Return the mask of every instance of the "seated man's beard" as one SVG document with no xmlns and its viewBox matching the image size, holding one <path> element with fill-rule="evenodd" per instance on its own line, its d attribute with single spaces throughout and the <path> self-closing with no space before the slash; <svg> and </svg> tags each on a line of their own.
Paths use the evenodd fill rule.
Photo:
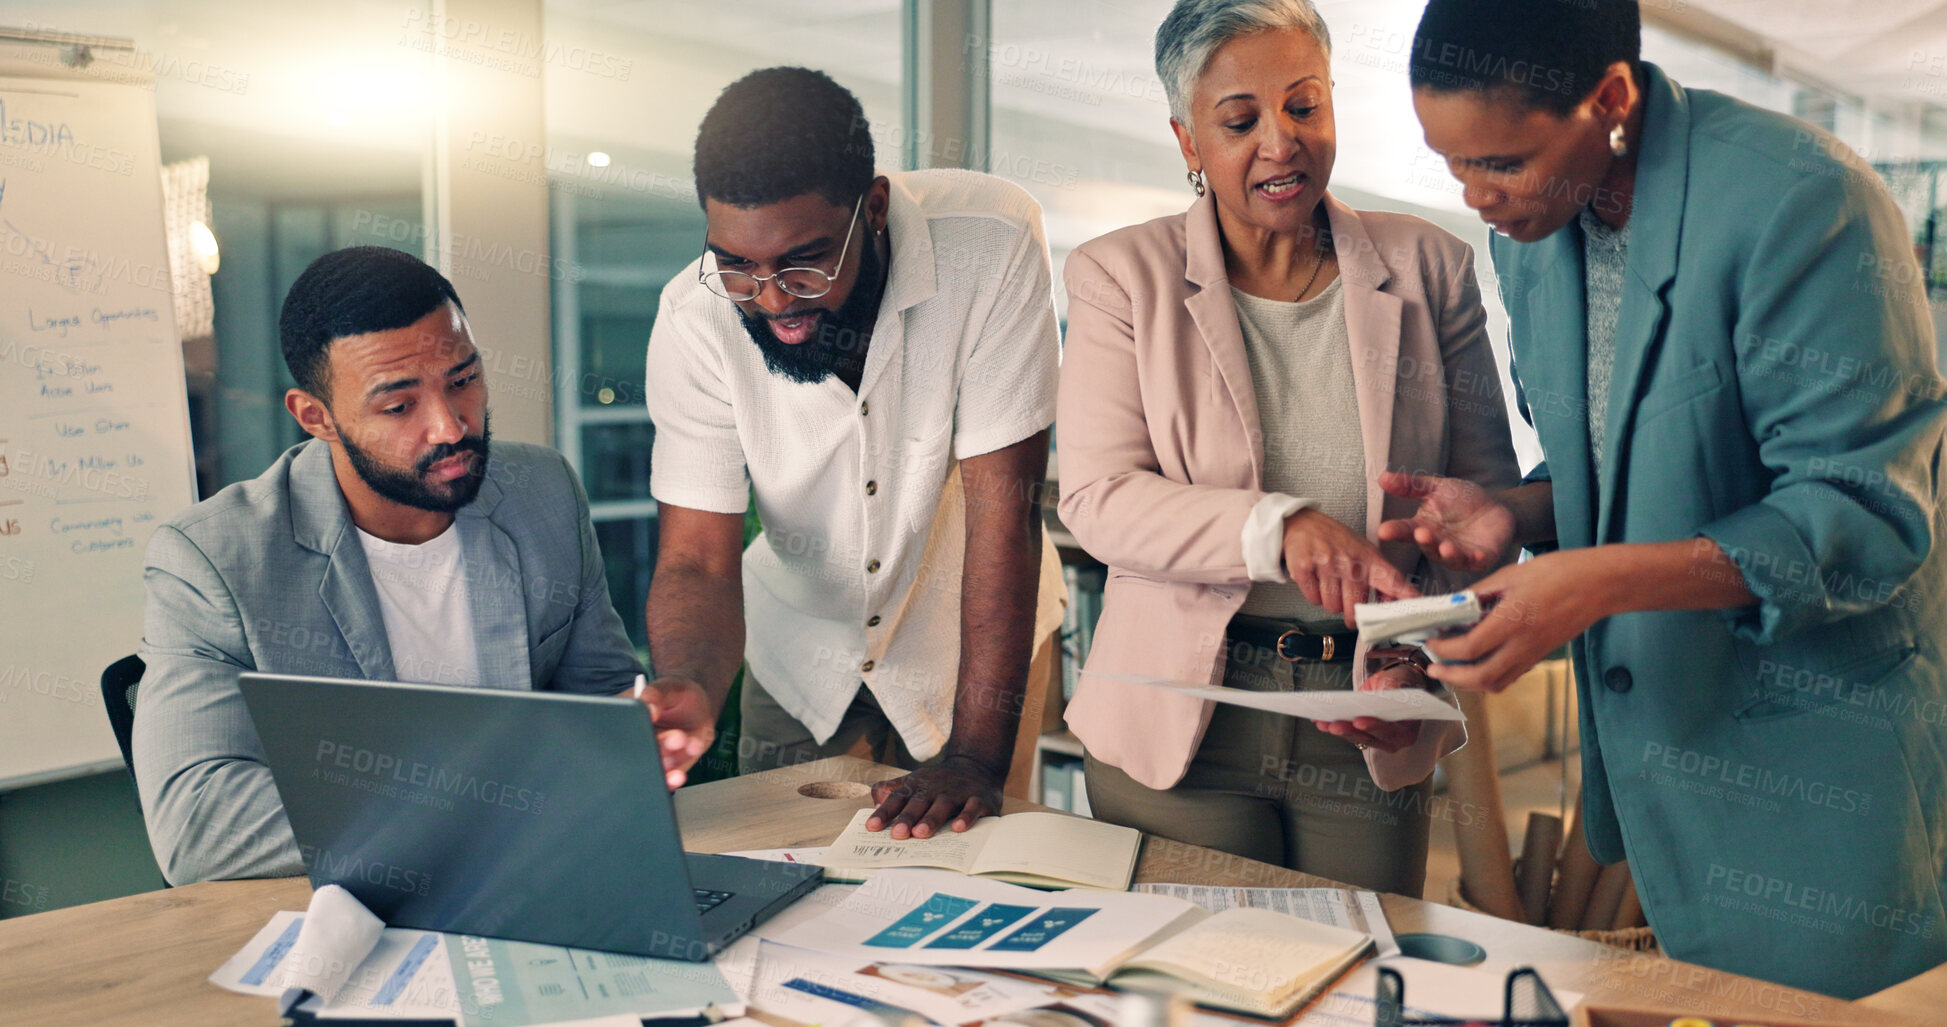
<svg viewBox="0 0 1947 1027">
<path fill-rule="evenodd" d="M 812 335 L 803 342 L 792 346 L 777 339 L 768 322 L 774 319 L 768 315 L 750 315 L 735 307 L 746 330 L 759 348 L 769 371 L 798 383 L 814 384 L 843 371 L 853 372 L 847 376 L 855 380 L 863 367 L 870 334 L 887 277 L 875 246 L 869 235 L 862 246 L 860 271 L 851 294 L 837 309 L 818 312 L 818 322 Z"/>
<path fill-rule="evenodd" d="M 454 443 L 438 444 L 417 460 L 411 471 L 399 470 L 382 465 L 366 451 L 356 446 L 341 429 L 338 434 L 350 462 L 361 480 L 376 493 L 387 500 L 416 509 L 438 513 L 453 513 L 471 503 L 476 497 L 484 480 L 490 448 L 491 430 L 489 417 L 478 436 L 466 436 Z M 472 452 L 476 457 L 467 473 L 449 482 L 429 483 L 425 476 L 433 464 L 458 454 Z"/>
</svg>

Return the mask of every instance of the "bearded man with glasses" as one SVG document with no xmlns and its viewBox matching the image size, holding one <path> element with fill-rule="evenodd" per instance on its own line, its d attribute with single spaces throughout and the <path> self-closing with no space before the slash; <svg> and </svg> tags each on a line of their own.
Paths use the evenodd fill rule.
<svg viewBox="0 0 1947 1027">
<path fill-rule="evenodd" d="M 659 505 L 660 545 L 646 612 L 664 754 L 685 765 L 706 751 L 740 663 L 745 663 L 737 755 L 745 772 L 855 751 L 912 772 L 875 785 L 870 829 L 923 837 L 998 813 L 1004 782 L 1027 780 L 1018 735 L 1035 730 L 1063 592 L 1057 557 L 1041 530 L 1040 506 L 1055 399 L 1059 345 L 1041 210 L 1024 191 L 995 177 L 951 169 L 877 175 L 869 126 L 855 97 L 824 74 L 794 67 L 756 71 L 728 87 L 702 121 L 694 177 L 707 222 L 703 256 L 664 287 L 648 350 L 646 399 L 655 427 L 651 490 Z M 753 498 L 764 531 L 744 547 L 744 515 Z"/>
</svg>

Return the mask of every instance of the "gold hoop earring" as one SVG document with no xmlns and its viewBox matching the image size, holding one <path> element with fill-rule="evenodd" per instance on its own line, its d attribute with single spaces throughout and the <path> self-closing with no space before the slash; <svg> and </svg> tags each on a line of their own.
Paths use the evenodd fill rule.
<svg viewBox="0 0 1947 1027">
<path fill-rule="evenodd" d="M 1625 130 L 1623 124 L 1619 123 L 1614 126 L 1609 134 L 1608 141 L 1609 147 L 1613 155 L 1619 158 L 1627 155 L 1629 151 L 1625 138 Z"/>
<path fill-rule="evenodd" d="M 1196 194 L 1200 199 L 1206 192 L 1206 184 L 1200 171 L 1186 171 L 1186 178 Z"/>
</svg>

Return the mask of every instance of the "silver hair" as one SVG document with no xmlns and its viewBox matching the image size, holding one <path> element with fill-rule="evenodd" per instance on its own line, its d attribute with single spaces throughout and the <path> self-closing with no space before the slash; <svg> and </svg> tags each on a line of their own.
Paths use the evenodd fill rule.
<svg viewBox="0 0 1947 1027">
<path fill-rule="evenodd" d="M 1328 60 L 1332 50 L 1327 26 L 1310 0 L 1178 0 L 1157 30 L 1154 45 L 1155 68 L 1167 98 L 1173 119 L 1186 126 L 1191 124 L 1189 109 L 1196 82 L 1217 50 L 1234 38 L 1272 29 L 1302 28 L 1317 39 Z"/>
</svg>

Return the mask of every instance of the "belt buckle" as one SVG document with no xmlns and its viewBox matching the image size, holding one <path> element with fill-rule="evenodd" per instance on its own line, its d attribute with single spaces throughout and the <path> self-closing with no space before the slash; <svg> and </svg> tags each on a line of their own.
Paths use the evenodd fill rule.
<svg viewBox="0 0 1947 1027">
<path fill-rule="evenodd" d="M 1297 627 L 1285 631 L 1277 639 L 1276 650 L 1279 657 L 1289 663 L 1309 662 L 1312 658 L 1301 656 L 1287 655 L 1285 647 L 1286 640 L 1294 636 L 1307 637 L 1311 634 Z M 1321 640 L 1321 652 L 1316 662 L 1330 662 L 1335 654 L 1336 638 L 1330 634 L 1318 636 Z"/>
</svg>

